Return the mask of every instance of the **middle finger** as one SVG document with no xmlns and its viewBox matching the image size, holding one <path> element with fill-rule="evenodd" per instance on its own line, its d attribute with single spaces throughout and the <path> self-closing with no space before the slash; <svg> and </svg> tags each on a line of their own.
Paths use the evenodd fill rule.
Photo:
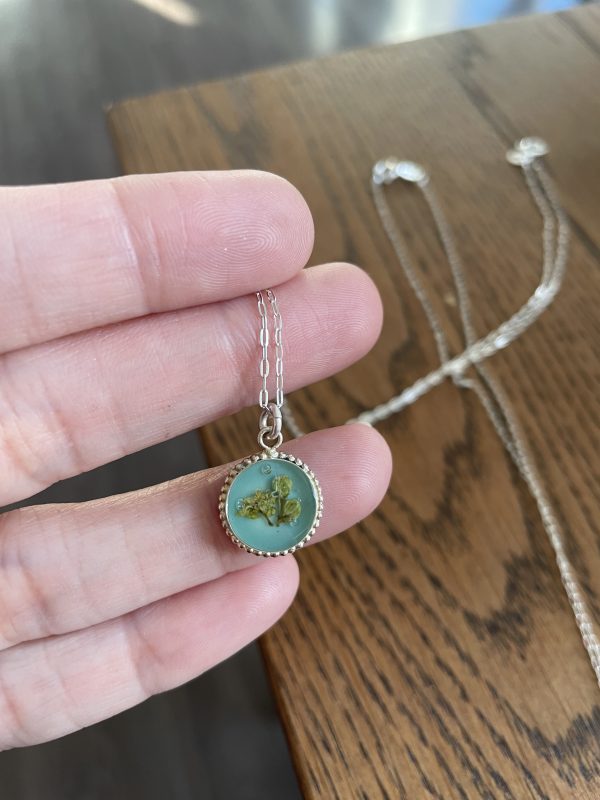
<svg viewBox="0 0 600 800">
<path fill-rule="evenodd" d="M 0 359 L 0 505 L 24 498 L 55 482 L 166 439 L 257 401 L 259 354 L 257 339 L 257 315 L 254 297 L 249 296 L 202 307 L 156 315 L 103 328 L 7 354 Z M 333 374 L 363 356 L 376 341 L 381 325 L 381 304 L 377 290 L 362 269 L 340 264 L 309 269 L 277 288 L 284 321 L 285 387 L 294 389 Z"/>
</svg>

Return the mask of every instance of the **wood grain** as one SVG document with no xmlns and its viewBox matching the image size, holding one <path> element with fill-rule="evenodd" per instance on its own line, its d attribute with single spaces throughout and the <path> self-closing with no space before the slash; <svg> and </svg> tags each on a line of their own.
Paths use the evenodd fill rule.
<svg viewBox="0 0 600 800">
<path fill-rule="evenodd" d="M 436 364 L 432 338 L 381 229 L 369 195 L 368 178 L 373 161 L 390 152 L 427 163 L 465 258 L 478 331 L 485 332 L 519 305 L 536 283 L 540 262 L 540 223 L 518 173 L 502 159 L 507 145 L 522 134 L 539 133 L 553 145 L 550 163 L 574 229 L 570 271 L 558 301 L 526 336 L 494 359 L 492 367 L 511 397 L 568 538 L 569 550 L 596 616 L 600 616 L 600 446 L 599 421 L 600 191 L 600 9 L 593 6 L 563 15 L 525 20 L 395 47 L 367 50 L 128 102 L 113 109 L 109 120 L 121 162 L 127 172 L 258 166 L 284 175 L 301 189 L 313 210 L 317 234 L 313 262 L 348 259 L 361 265 L 374 277 L 384 298 L 386 321 L 381 339 L 368 358 L 334 378 L 295 394 L 291 400 L 305 429 L 334 425 L 396 393 Z M 334 541 L 301 553 L 302 590 L 292 610 L 263 640 L 264 651 L 304 794 L 308 798 L 592 798 L 600 796 L 600 693 L 584 653 L 536 508 L 475 397 L 446 384 L 379 428 L 394 450 L 395 468 L 388 497 L 368 520 Z M 451 286 L 440 248 L 419 194 L 394 186 L 389 195 L 418 264 L 440 299 L 439 309 L 456 345 L 459 341 L 455 307 L 444 301 Z M 207 427 L 202 433 L 209 457 L 216 464 L 253 451 L 257 412 L 251 410 Z"/>
</svg>

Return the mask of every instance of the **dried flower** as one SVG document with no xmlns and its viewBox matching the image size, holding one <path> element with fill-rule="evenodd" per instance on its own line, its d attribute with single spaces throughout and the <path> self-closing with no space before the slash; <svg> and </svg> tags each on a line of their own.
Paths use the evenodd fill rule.
<svg viewBox="0 0 600 800">
<path fill-rule="evenodd" d="M 269 526 L 278 526 L 282 524 L 290 524 L 296 521 L 301 512 L 301 500 L 294 498 L 289 498 L 293 485 L 292 479 L 284 474 L 273 477 L 272 484 L 272 491 L 257 490 L 254 494 L 242 499 L 241 507 L 237 511 L 238 515 L 250 519 L 264 518 Z"/>
</svg>

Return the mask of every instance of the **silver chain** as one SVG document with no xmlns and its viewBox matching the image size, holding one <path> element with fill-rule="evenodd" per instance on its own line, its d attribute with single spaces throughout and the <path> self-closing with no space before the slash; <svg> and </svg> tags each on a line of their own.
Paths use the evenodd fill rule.
<svg viewBox="0 0 600 800">
<path fill-rule="evenodd" d="M 518 141 L 506 155 L 510 163 L 521 168 L 527 186 L 543 220 L 542 244 L 543 258 L 540 282 L 531 296 L 512 316 L 486 335 L 478 339 L 472 319 L 471 307 L 462 265 L 451 230 L 425 170 L 414 162 L 389 158 L 374 164 L 371 184 L 374 202 L 382 223 L 406 277 L 422 307 L 435 340 L 440 366 L 385 403 L 362 413 L 354 421 L 372 424 L 387 418 L 411 404 L 447 378 L 451 378 L 459 387 L 471 390 L 477 395 L 536 503 L 546 533 L 554 552 L 561 579 L 586 651 L 600 688 L 600 643 L 587 602 L 566 551 L 564 535 L 512 406 L 500 381 L 492 375 L 483 362 L 522 335 L 543 313 L 559 292 L 567 267 L 570 229 L 556 190 L 540 159 L 549 152 L 547 144 L 539 137 L 527 137 Z M 452 357 L 445 332 L 426 291 L 412 264 L 405 242 L 398 229 L 386 200 L 383 188 L 398 179 L 413 183 L 420 189 L 429 208 L 451 270 L 466 347 L 459 355 Z M 287 404 L 284 409 L 285 423 L 296 436 L 303 434 Z M 472 366 L 475 370 L 474 377 L 466 377 L 465 373 Z"/>
<path fill-rule="evenodd" d="M 262 386 L 259 393 L 259 406 L 267 411 L 270 402 L 269 397 L 268 380 L 270 372 L 269 352 L 270 342 L 269 318 L 263 292 L 256 292 L 258 309 L 260 317 L 259 343 L 261 348 L 261 357 L 259 369 L 259 373 L 262 380 Z M 266 289 L 265 293 L 271 309 L 273 321 L 273 331 L 275 350 L 275 403 L 278 408 L 282 407 L 284 402 L 283 385 L 283 350 L 282 341 L 283 323 L 275 293 L 272 289 Z"/>
<path fill-rule="evenodd" d="M 259 343 L 261 354 L 259 366 L 259 374 L 261 378 L 261 385 L 258 402 L 261 409 L 258 440 L 261 447 L 272 450 L 280 445 L 282 441 L 282 409 L 284 402 L 283 377 L 283 322 L 275 292 L 271 289 L 256 292 L 257 303 L 260 320 Z M 270 400 L 268 381 L 271 369 L 269 358 L 271 337 L 268 312 L 264 297 L 265 293 L 271 311 L 275 361 L 275 395 L 274 400 Z"/>
</svg>

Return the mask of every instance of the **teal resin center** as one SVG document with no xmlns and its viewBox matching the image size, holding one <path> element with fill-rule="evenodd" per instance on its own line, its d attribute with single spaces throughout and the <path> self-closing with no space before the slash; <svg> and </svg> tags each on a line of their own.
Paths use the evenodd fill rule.
<svg viewBox="0 0 600 800">
<path fill-rule="evenodd" d="M 228 525 L 234 535 L 247 547 L 264 552 L 277 552 L 297 546 L 309 533 L 317 520 L 318 506 L 317 490 L 310 476 L 298 465 L 285 459 L 269 458 L 256 461 L 239 472 L 233 480 L 228 491 L 225 510 Z"/>
</svg>

